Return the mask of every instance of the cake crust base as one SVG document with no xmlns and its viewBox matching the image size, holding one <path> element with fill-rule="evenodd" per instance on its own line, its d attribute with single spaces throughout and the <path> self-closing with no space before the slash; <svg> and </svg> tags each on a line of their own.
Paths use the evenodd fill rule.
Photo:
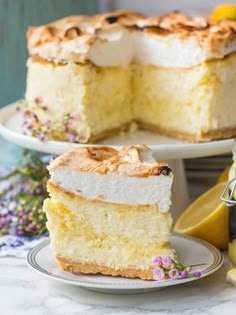
<svg viewBox="0 0 236 315">
<path fill-rule="evenodd" d="M 167 129 L 140 121 L 137 121 L 138 126 L 143 130 L 147 130 L 155 133 L 176 139 L 185 140 L 189 142 L 195 143 L 211 141 L 223 139 L 227 139 L 232 138 L 236 136 L 236 127 L 230 128 L 223 128 L 216 130 L 210 130 L 207 132 L 202 132 L 199 134 L 191 134 L 174 130 L 167 130 Z"/>
<path fill-rule="evenodd" d="M 130 278 L 139 278 L 145 280 L 153 280 L 153 275 L 152 270 L 144 270 L 131 268 L 121 269 L 116 269 L 94 263 L 85 263 L 77 261 L 71 261 L 65 258 L 58 255 L 56 255 L 56 259 L 58 263 L 59 268 L 65 271 L 68 271 L 72 273 L 96 274 L 100 274 L 112 276 L 118 276 Z"/>
<path fill-rule="evenodd" d="M 89 139 L 87 143 L 89 144 L 93 144 L 103 140 L 107 139 L 111 137 L 119 136 L 120 134 L 124 132 L 127 133 L 130 131 L 132 124 L 134 124 L 134 122 L 132 121 L 129 122 L 124 124 L 118 127 L 106 130 L 101 133 L 97 135 L 92 135 Z"/>
</svg>

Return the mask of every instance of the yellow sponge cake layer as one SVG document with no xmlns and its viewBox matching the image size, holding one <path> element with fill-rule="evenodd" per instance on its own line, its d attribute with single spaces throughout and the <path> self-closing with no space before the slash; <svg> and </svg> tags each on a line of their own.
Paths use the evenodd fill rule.
<svg viewBox="0 0 236 315">
<path fill-rule="evenodd" d="M 232 113 L 234 112 L 236 95 L 235 83 L 236 71 L 236 54 L 232 54 L 226 58 L 203 63 L 200 65 L 188 68 L 166 68 L 148 65 L 135 65 L 134 70 L 134 88 L 135 94 L 133 110 L 135 118 L 143 128 L 148 129 L 176 137 L 183 138 L 193 141 L 199 141 L 228 137 L 236 134 L 235 117 Z"/>
<path fill-rule="evenodd" d="M 156 255 L 164 256 L 168 255 L 174 257 L 174 252 L 169 246 L 170 231 L 172 220 L 169 213 L 160 212 L 157 207 L 153 205 L 139 206 L 133 206 L 108 203 L 96 200 L 89 200 L 64 191 L 49 182 L 48 189 L 52 198 L 45 201 L 44 210 L 46 211 L 52 247 L 61 267 L 71 271 L 90 273 L 100 273 L 125 276 L 140 277 L 146 279 L 152 279 L 153 259 Z"/>
<path fill-rule="evenodd" d="M 136 64 L 125 67 L 98 67 L 91 64 L 79 64 L 71 63 L 58 65 L 48 62 L 29 60 L 28 64 L 29 68 L 27 84 L 27 101 L 26 120 L 34 126 L 33 131 L 39 134 L 45 130 L 47 138 L 52 139 L 86 143 L 95 141 L 128 129 L 132 121 L 136 121 L 141 128 L 179 138 L 187 139 L 196 142 L 230 137 L 236 135 L 235 114 L 234 116 L 236 93 L 235 84 L 236 54 L 234 53 L 223 59 L 209 61 L 189 68 L 168 68 L 151 65 Z"/>
<path fill-rule="evenodd" d="M 121 130 L 126 129 L 132 120 L 131 105 L 132 92 L 131 87 L 131 68 L 111 67 L 96 67 L 90 63 L 82 64 L 71 63 L 63 64 L 57 64 L 40 60 L 29 59 L 28 64 L 27 90 L 26 97 L 27 101 L 26 122 L 31 122 L 39 130 L 48 132 L 47 137 L 58 140 L 70 140 L 70 136 L 74 136 L 73 141 L 84 143 L 97 140 L 105 137 L 109 134 L 116 133 Z"/>
</svg>

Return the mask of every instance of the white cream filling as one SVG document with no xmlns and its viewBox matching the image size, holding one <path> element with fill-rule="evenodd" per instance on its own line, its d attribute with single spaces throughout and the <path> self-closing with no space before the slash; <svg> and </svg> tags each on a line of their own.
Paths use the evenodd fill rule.
<svg viewBox="0 0 236 315">
<path fill-rule="evenodd" d="M 141 178 L 125 176 L 115 173 L 111 173 L 103 175 L 91 172 L 83 172 L 77 171 L 63 167 L 58 167 L 52 171 L 51 178 L 51 182 L 57 185 L 66 191 L 71 192 L 89 199 L 96 200 L 100 200 L 113 203 L 133 205 L 145 205 L 156 204 L 161 212 L 168 212 L 171 202 L 171 194 L 172 176 L 166 176 L 162 175 L 158 176 L 152 176 Z"/>
<path fill-rule="evenodd" d="M 108 33 L 100 33 L 98 37 L 92 44 L 88 44 L 87 39 L 82 37 L 74 40 L 59 43 L 51 42 L 31 49 L 31 54 L 38 54 L 44 58 L 48 59 L 76 61 L 88 60 L 101 67 L 110 66 L 120 66 L 125 67 L 132 62 L 137 63 L 154 65 L 164 67 L 171 67 L 176 68 L 189 67 L 200 64 L 205 61 L 217 58 L 222 58 L 236 50 L 236 41 L 225 41 L 219 42 L 212 51 L 208 47 L 208 41 L 199 43 L 196 37 L 190 37 L 183 39 L 174 34 L 166 36 L 155 34 L 150 35 L 144 32 L 138 31 L 131 31 L 121 28 L 120 30 Z"/>
</svg>

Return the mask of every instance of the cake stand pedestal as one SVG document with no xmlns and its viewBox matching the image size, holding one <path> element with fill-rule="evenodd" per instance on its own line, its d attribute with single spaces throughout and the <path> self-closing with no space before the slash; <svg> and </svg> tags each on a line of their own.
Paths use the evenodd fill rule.
<svg viewBox="0 0 236 315">
<path fill-rule="evenodd" d="M 186 208 L 189 204 L 190 201 L 188 189 L 186 175 L 183 160 L 181 159 L 175 159 L 177 160 L 173 160 L 167 161 L 167 162 L 171 168 L 174 175 L 174 179 L 172 187 L 172 198 L 171 211 L 174 222 L 179 216 Z"/>
<path fill-rule="evenodd" d="M 234 139 L 221 140 L 203 143 L 191 143 L 157 135 L 152 133 L 139 130 L 129 134 L 125 134 L 102 141 L 95 145 L 109 145 L 118 149 L 124 145 L 145 144 L 149 146 L 153 151 L 157 161 L 167 161 L 172 169 L 174 176 L 174 182 L 172 192 L 172 211 L 174 219 L 176 219 L 189 203 L 189 199 L 187 185 L 186 176 L 182 159 L 203 157 L 223 154 L 227 153 L 231 153 L 234 146 Z M 7 106 L 0 110 L 0 135 L 8 141 L 29 149 L 51 154 L 61 154 L 71 149 L 85 145 L 66 142 L 54 141 L 41 142 L 37 139 L 23 134 L 22 125 L 23 127 L 23 114 L 16 112 L 16 103 Z"/>
</svg>

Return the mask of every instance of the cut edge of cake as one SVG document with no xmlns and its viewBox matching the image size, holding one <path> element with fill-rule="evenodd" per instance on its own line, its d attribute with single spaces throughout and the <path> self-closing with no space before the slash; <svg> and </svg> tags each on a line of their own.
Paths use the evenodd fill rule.
<svg viewBox="0 0 236 315">
<path fill-rule="evenodd" d="M 24 131 L 43 140 L 51 139 L 82 143 L 93 143 L 124 131 L 128 131 L 133 120 L 139 127 L 161 134 L 194 142 L 201 142 L 236 136 L 233 100 L 236 96 L 229 77 L 233 76 L 236 42 L 236 21 L 225 20 L 217 22 L 201 17 L 189 17 L 179 12 L 174 12 L 163 16 L 148 18 L 139 13 L 127 11 L 119 11 L 93 16 L 71 16 L 42 26 L 30 28 L 27 37 L 30 56 L 28 64 L 28 79 L 24 109 Z M 139 79 L 136 75 L 135 66 L 145 68 L 141 74 L 145 82 L 149 80 L 148 69 L 146 75 L 144 70 L 150 66 L 156 71 L 150 86 L 143 86 L 142 77 L 136 86 Z M 66 72 L 67 66 L 72 67 L 71 72 L 62 80 L 68 84 L 58 85 L 59 80 Z M 157 119 L 159 106 L 163 111 L 168 110 L 170 113 Z M 177 81 L 175 72 L 184 73 Z M 135 115 L 135 107 L 140 108 L 140 113 Z M 175 122 L 176 117 L 183 119 L 179 124 Z M 185 72 L 188 73 L 188 80 L 183 80 Z M 194 78 L 190 89 L 186 83 L 190 82 Z M 56 86 L 50 86 L 50 82 L 58 82 Z M 60 75 L 56 73 L 57 69 L 63 69 Z M 71 117 L 71 113 L 75 113 L 77 118 Z M 38 72 L 34 69 L 42 65 Z M 42 86 L 41 81 L 48 82 Z M 44 92 L 43 87 L 49 88 Z M 181 92 L 175 96 L 180 88 Z M 86 75 L 80 72 L 85 70 Z M 69 124 L 63 124 L 67 120 Z M 179 81 L 179 85 L 174 83 Z"/>
</svg>

